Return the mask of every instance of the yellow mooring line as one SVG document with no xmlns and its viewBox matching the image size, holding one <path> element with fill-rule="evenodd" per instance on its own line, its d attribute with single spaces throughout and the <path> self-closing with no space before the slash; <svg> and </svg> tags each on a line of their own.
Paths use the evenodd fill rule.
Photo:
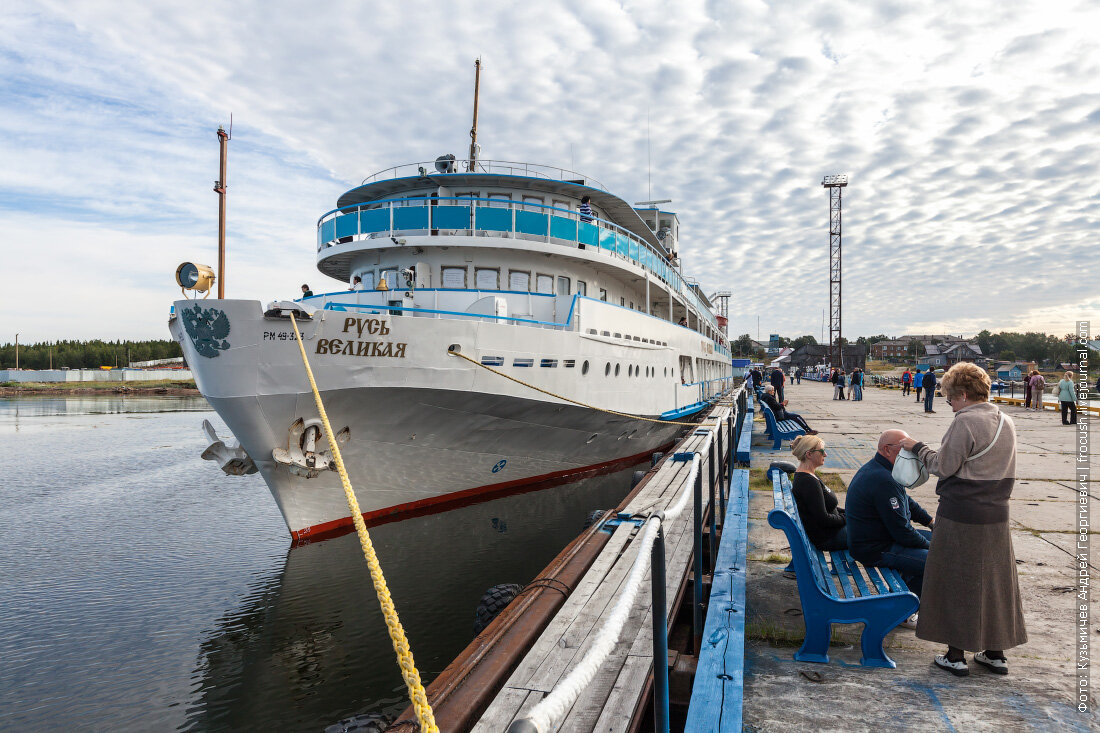
<svg viewBox="0 0 1100 733">
<path fill-rule="evenodd" d="M 620 412 L 601 408 L 551 392 L 499 371 L 465 355 L 456 351 L 447 351 L 451 355 L 460 357 L 475 365 L 516 383 L 552 397 L 583 407 L 605 413 L 638 420 L 670 425 L 679 425 L 695 427 L 706 427 L 697 422 L 680 422 L 650 418 L 634 414 Z"/>
<path fill-rule="evenodd" d="M 351 514 L 369 570 L 398 662 L 403 677 L 422 732 L 427 733 L 439 733 L 432 709 L 427 701 L 426 694 L 403 628 L 399 619 L 347 473 L 312 372 L 294 314 L 290 312 L 290 318 L 316 404 L 325 429 Z"/>
</svg>

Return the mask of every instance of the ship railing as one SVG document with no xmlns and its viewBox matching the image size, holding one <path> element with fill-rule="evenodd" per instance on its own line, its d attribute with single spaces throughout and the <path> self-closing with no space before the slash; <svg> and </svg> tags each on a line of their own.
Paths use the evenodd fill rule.
<svg viewBox="0 0 1100 733">
<path fill-rule="evenodd" d="M 404 316 L 424 318 L 473 320 L 489 322 L 519 324 L 557 330 L 573 330 L 578 295 L 572 295 L 565 321 L 544 320 L 525 314 L 517 316 L 498 315 L 466 311 L 451 310 L 446 308 L 430 308 L 392 302 L 387 304 L 354 302 L 348 299 L 355 296 L 357 292 L 330 293 L 331 299 L 326 298 L 321 309 L 336 312 L 353 312 L 361 314 Z M 564 300 L 564 296 L 557 296 L 529 293 L 523 295 Z"/>
<path fill-rule="evenodd" d="M 608 192 L 607 188 L 599 181 L 578 172 L 554 166 L 524 162 L 476 159 L 474 169 L 470 170 L 469 159 L 456 159 L 444 162 L 449 164 L 449 169 L 441 170 L 436 167 L 437 161 L 424 161 L 398 165 L 377 172 L 363 179 L 361 186 L 380 181 L 400 178 L 425 176 L 440 177 L 448 175 L 470 173 L 530 177 L 578 184 Z"/>
<path fill-rule="evenodd" d="M 467 197 L 438 197 L 434 196 L 385 200 L 347 206 L 329 211 L 318 220 L 318 251 L 350 242 L 416 234 L 503 237 L 540 241 L 577 248 L 589 248 L 603 255 L 632 263 L 645 270 L 678 294 L 716 333 L 721 331 L 714 316 L 697 295 L 691 284 L 669 263 L 664 254 L 631 232 L 612 222 L 594 217 L 582 219 L 579 212 L 548 205 L 499 199 L 478 199 Z"/>
</svg>

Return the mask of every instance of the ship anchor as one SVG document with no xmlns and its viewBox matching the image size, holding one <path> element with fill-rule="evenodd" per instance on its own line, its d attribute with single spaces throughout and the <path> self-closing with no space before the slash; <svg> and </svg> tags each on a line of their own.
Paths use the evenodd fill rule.
<svg viewBox="0 0 1100 733">
<path fill-rule="evenodd" d="M 336 471 L 335 461 L 330 451 L 317 449 L 324 433 L 323 425 L 320 420 L 314 419 L 307 421 L 299 417 L 289 428 L 287 448 L 275 448 L 272 452 L 272 456 L 276 463 L 283 465 L 293 474 L 307 478 L 316 478 L 323 470 Z M 336 433 L 336 439 L 341 445 L 347 442 L 350 437 L 350 429 L 346 426 Z"/>
</svg>

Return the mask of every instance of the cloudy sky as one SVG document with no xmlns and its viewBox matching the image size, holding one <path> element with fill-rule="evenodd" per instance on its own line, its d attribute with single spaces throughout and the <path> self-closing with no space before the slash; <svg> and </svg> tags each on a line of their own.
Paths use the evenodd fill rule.
<svg viewBox="0 0 1100 733">
<path fill-rule="evenodd" d="M 300 282 L 330 289 L 314 266 L 315 221 L 342 193 L 376 170 L 449 152 L 465 156 L 472 108 L 473 59 L 483 57 L 479 136 L 483 157 L 575 167 L 631 202 L 650 197 L 647 163 L 651 158 L 652 198 L 670 198 L 681 219 L 684 265 L 708 290 L 731 289 L 731 335 L 749 332 L 820 335 L 828 299 L 828 203 L 821 177 L 844 172 L 844 335 L 1031 329 L 1064 334 L 1082 317 L 1100 329 L 1100 3 L 1057 0 L 917 3 L 894 0 L 807 2 L 420 2 L 30 2 L 7 0 L 0 11 L 0 342 L 72 338 L 164 338 L 178 262 L 216 260 L 218 124 L 235 115 L 230 160 L 228 295 L 265 300 L 296 295 Z"/>
</svg>

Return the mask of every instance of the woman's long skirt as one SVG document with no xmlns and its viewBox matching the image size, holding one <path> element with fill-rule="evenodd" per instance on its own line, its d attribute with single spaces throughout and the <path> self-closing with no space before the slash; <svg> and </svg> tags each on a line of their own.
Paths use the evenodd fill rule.
<svg viewBox="0 0 1100 733">
<path fill-rule="evenodd" d="M 1013 547 L 1008 522 L 992 524 L 966 524 L 937 516 L 926 565 L 916 634 L 919 638 L 971 651 L 1004 650 L 1026 643 L 1027 639 Z"/>
</svg>

